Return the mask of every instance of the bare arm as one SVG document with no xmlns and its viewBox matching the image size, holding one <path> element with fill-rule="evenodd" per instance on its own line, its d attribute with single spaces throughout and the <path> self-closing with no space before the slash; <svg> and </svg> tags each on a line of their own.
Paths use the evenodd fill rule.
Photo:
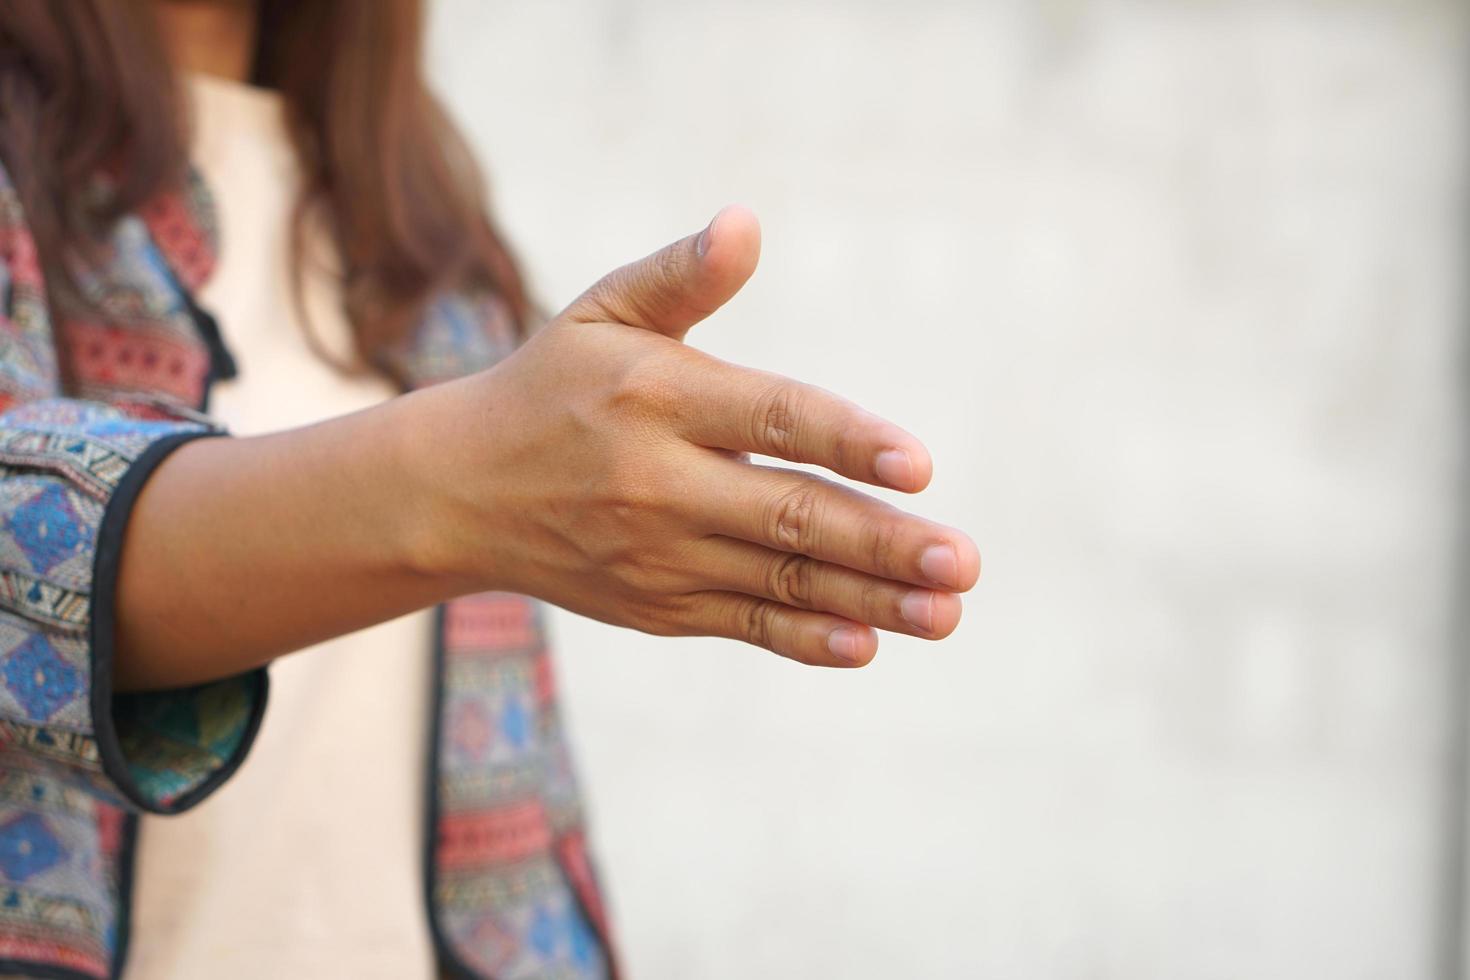
<svg viewBox="0 0 1470 980">
<path fill-rule="evenodd" d="M 853 479 L 915 493 L 931 478 L 929 454 L 913 436 L 822 390 L 718 361 L 680 343 L 685 331 L 731 298 L 755 269 L 759 232 L 748 211 L 723 211 L 708 230 L 609 275 L 497 368 L 319 425 L 264 437 L 198 440 L 178 448 L 150 478 L 128 522 L 117 596 L 117 680 L 123 690 L 175 686 L 228 676 L 295 649 L 464 593 L 496 589 L 526 593 L 603 620 L 665 635 L 720 635 L 746 640 L 808 664 L 861 666 L 877 652 L 873 627 L 933 638 L 949 635 L 960 618 L 959 598 L 979 577 L 979 554 L 966 536 L 809 474 L 749 464 L 746 452 L 820 465 Z"/>
<path fill-rule="evenodd" d="M 198 439 L 175 450 L 149 479 L 133 510 L 126 533 L 117 592 L 117 685 L 120 690 L 172 687 L 212 680 L 258 666 L 278 655 L 442 601 L 466 590 L 417 563 L 413 526 L 419 503 L 414 499 L 410 412 L 401 398 L 381 406 L 305 428 L 258 437 Z"/>
</svg>

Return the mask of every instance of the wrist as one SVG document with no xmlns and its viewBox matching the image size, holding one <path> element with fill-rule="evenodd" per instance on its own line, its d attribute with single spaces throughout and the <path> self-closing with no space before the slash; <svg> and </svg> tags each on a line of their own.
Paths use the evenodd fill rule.
<svg viewBox="0 0 1470 980">
<path fill-rule="evenodd" d="M 435 584 L 447 597 L 503 588 L 502 577 L 495 571 L 492 550 L 477 531 L 461 498 L 465 481 L 484 473 L 474 452 L 458 443 L 455 430 L 463 424 L 463 411 L 456 411 L 450 389 L 460 383 L 452 382 L 398 397 L 381 407 L 378 427 L 385 455 L 377 481 L 391 496 L 387 510 L 393 515 L 388 545 L 396 565 L 411 576 Z"/>
</svg>

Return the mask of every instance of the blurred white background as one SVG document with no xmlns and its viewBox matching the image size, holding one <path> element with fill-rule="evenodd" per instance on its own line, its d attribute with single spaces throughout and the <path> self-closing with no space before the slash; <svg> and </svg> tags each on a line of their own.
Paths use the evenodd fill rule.
<svg viewBox="0 0 1470 980">
<path fill-rule="evenodd" d="M 728 310 L 690 335 L 706 351 L 831 387 L 919 433 L 938 460 L 935 485 L 911 506 L 972 533 L 987 563 L 959 633 L 940 646 L 885 636 L 879 661 L 863 672 L 816 672 L 728 642 L 654 639 L 561 615 L 555 625 L 571 722 L 627 965 L 633 978 L 1422 978 L 1458 976 L 1462 929 L 1464 627 L 1455 610 L 1464 485 L 1470 10 L 1455 1 L 964 0 L 437 0 L 432 70 L 489 169 L 501 216 L 547 306 L 556 309 L 609 268 L 696 229 L 724 202 L 743 201 L 764 218 L 763 269 Z"/>
</svg>

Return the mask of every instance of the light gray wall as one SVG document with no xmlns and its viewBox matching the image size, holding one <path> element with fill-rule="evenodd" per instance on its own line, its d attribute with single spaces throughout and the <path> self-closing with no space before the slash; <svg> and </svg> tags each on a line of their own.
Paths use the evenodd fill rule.
<svg viewBox="0 0 1470 980">
<path fill-rule="evenodd" d="M 824 2 L 820 0 L 437 0 L 435 74 L 491 171 L 501 213 L 549 306 L 558 307 L 602 272 L 696 228 L 727 200 L 748 203 L 765 219 L 764 266 L 743 296 L 690 341 L 721 356 L 819 382 L 895 419 L 928 440 L 939 474 L 916 508 L 971 530 L 986 556 L 986 574 L 955 637 L 939 647 L 886 637 L 878 663 L 860 673 L 818 673 L 727 642 L 656 640 L 563 615 L 556 624 L 569 707 L 617 920 L 634 978 L 1419 978 L 1447 976 L 1458 853 L 1455 706 L 1461 701 L 1451 602 L 1460 516 L 1465 246 L 1467 9 L 1454 2 Z"/>
</svg>

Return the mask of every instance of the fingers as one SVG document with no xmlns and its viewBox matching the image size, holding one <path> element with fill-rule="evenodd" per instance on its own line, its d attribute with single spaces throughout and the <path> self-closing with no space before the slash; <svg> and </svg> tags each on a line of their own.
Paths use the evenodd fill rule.
<svg viewBox="0 0 1470 980">
<path fill-rule="evenodd" d="M 760 254 L 760 227 L 754 215 L 745 208 L 731 205 L 718 213 L 706 229 L 606 275 L 569 306 L 562 317 L 577 322 L 617 322 L 658 332 L 680 341 L 689 329 L 728 302 L 753 274 Z"/>
<path fill-rule="evenodd" d="M 701 567 L 707 569 L 711 582 L 721 588 L 771 600 L 800 609 L 825 612 L 877 628 L 935 640 L 951 635 L 960 620 L 962 605 L 960 598 L 952 593 L 904 585 L 799 554 L 777 551 L 745 541 L 716 537 L 707 540 L 698 559 Z"/>
<path fill-rule="evenodd" d="M 779 468 L 755 466 L 711 455 L 710 478 L 691 499 L 698 499 L 699 512 L 694 517 L 715 533 L 751 542 L 779 551 L 804 555 L 890 580 L 952 592 L 967 592 L 979 578 L 980 556 L 973 542 L 962 532 L 919 518 L 851 489 L 813 475 Z"/>
<path fill-rule="evenodd" d="M 826 390 L 769 373 L 757 371 L 706 358 L 708 369 L 685 376 L 695 388 L 688 393 L 701 410 L 684 417 L 680 432 L 696 444 L 737 452 L 753 452 L 789 461 L 818 465 L 855 480 L 908 492 L 924 490 L 932 477 L 932 459 L 922 443 L 906 431 Z"/>
<path fill-rule="evenodd" d="M 687 436 L 702 445 L 738 453 L 755 452 L 786 460 L 823 466 L 850 478 L 913 493 L 923 489 L 932 477 L 932 459 L 919 441 L 901 429 L 824 390 L 773 375 L 727 365 L 712 358 L 685 379 L 698 386 L 688 393 L 700 411 L 687 413 L 692 424 Z M 760 250 L 760 229 L 752 212 L 733 205 L 719 212 L 704 231 L 681 240 L 643 259 L 617 269 L 592 286 L 565 311 L 561 318 L 578 323 L 613 322 L 653 331 L 681 341 L 690 327 L 712 314 L 738 292 L 756 268 Z"/>
<path fill-rule="evenodd" d="M 870 662 L 877 653 L 877 637 L 872 628 L 825 613 L 804 611 L 773 601 L 735 592 L 707 591 L 688 594 L 684 597 L 688 630 L 703 635 L 719 636 L 744 641 L 807 665 L 834 667 L 860 667 Z"/>
</svg>

